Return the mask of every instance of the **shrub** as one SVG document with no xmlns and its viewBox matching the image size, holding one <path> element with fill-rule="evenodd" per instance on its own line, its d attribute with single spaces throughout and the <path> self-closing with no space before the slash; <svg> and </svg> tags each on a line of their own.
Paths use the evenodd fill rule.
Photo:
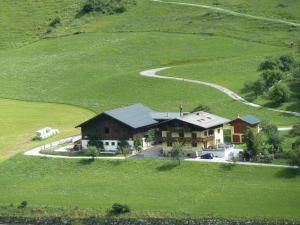
<svg viewBox="0 0 300 225">
<path fill-rule="evenodd" d="M 84 5 L 82 11 L 85 13 L 89 13 L 93 11 L 94 10 L 92 4 L 88 3 Z"/>
<path fill-rule="evenodd" d="M 270 99 L 279 104 L 283 103 L 288 101 L 290 97 L 290 91 L 289 87 L 285 84 L 280 82 L 280 83 L 275 84 L 270 90 L 268 94 L 269 99 Z"/>
<path fill-rule="evenodd" d="M 118 215 L 121 214 L 129 213 L 131 211 L 129 207 L 130 206 L 128 206 L 124 204 L 116 203 L 114 204 L 113 204 L 111 209 L 110 212 L 112 214 Z"/>
<path fill-rule="evenodd" d="M 49 26 L 54 27 L 55 27 L 61 23 L 61 22 L 60 18 L 56 17 L 55 19 L 50 22 Z"/>
<path fill-rule="evenodd" d="M 27 201 L 22 201 L 18 207 L 19 208 L 21 209 L 26 208 L 28 204 Z"/>
<path fill-rule="evenodd" d="M 88 0 L 84 6 L 83 5 L 82 12 L 85 13 L 89 13 L 94 11 L 109 15 L 116 14 L 120 14 L 126 12 L 129 4 L 136 4 L 135 0 Z"/>
</svg>

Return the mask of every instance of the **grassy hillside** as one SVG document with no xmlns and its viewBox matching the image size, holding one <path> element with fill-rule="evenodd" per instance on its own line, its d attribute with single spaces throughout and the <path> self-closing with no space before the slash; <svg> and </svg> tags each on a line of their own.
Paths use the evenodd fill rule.
<svg viewBox="0 0 300 225">
<path fill-rule="evenodd" d="M 0 50 L 10 48 L 19 47 L 32 42 L 37 41 L 43 38 L 64 36 L 77 32 L 94 32 L 98 31 L 113 32 L 129 32 L 154 31 L 197 34 L 205 34 L 227 36 L 245 40 L 268 43 L 268 44 L 287 45 L 291 42 L 297 43 L 299 39 L 300 28 L 287 25 L 232 16 L 206 9 L 191 7 L 164 4 L 147 0 L 142 0 L 138 1 L 137 5 L 130 7 L 128 12 L 120 15 L 107 16 L 99 14 L 94 14 L 82 16 L 78 16 L 79 12 L 86 1 L 82 0 L 45 1 L 41 2 L 27 0 L 22 2 L 18 1 L 3 0 L 0 12 L 0 23 L 3 32 L 0 35 Z M 276 7 L 280 2 L 276 0 L 258 1 L 238 1 L 234 0 L 226 1 L 212 1 L 208 0 L 204 1 L 192 0 L 194 1 L 183 0 L 186 2 L 192 2 L 212 5 L 218 2 L 218 6 L 255 15 L 266 16 L 295 21 L 299 20 L 298 12 L 300 8 L 298 1 L 281 0 L 287 7 Z M 47 33 L 50 22 L 58 16 L 61 20 L 61 25 Z"/>
<path fill-rule="evenodd" d="M 3 160 L 8 158 L 18 152 L 26 150 L 34 146 L 41 145 L 47 142 L 80 133 L 80 131 L 74 128 L 77 124 L 93 115 L 90 111 L 71 106 L 55 104 L 39 103 L 34 103 L 10 100 L 0 99 L 0 162 Z M 43 128 L 44 127 L 58 128 L 60 130 L 60 134 L 44 141 L 32 141 L 36 130 Z"/>
<path fill-rule="evenodd" d="M 142 214 L 166 216 L 171 212 L 173 217 L 187 217 L 212 216 L 230 218 L 235 217 L 276 218 L 294 219 L 299 220 L 300 188 L 300 176 L 297 176 L 297 170 L 288 170 L 280 168 L 269 168 L 246 166 L 229 166 L 217 164 L 209 164 L 185 162 L 178 166 L 174 162 L 166 161 L 133 160 L 119 161 L 106 161 L 98 160 L 93 162 L 74 160 L 63 160 L 17 156 L 0 164 L 0 190 L 1 194 L 0 201 L 2 206 L 13 204 L 15 208 L 22 201 L 26 200 L 29 207 L 37 208 L 33 212 L 40 213 L 39 207 L 65 208 L 97 211 L 97 214 L 105 215 L 106 211 L 113 203 L 118 202 L 129 205 L 137 216 Z"/>
<path fill-rule="evenodd" d="M 263 58 L 256 55 L 245 54 L 241 56 L 229 58 L 222 58 L 211 61 L 205 61 L 186 64 L 182 65 L 178 65 L 171 69 L 160 72 L 159 74 L 166 76 L 172 76 L 192 79 L 214 83 L 222 85 L 234 91 L 248 100 L 259 104 L 268 107 L 275 107 L 270 100 L 255 97 L 244 90 L 245 84 L 248 81 L 252 81 L 258 79 L 260 73 L 257 70 L 258 65 L 262 62 Z M 300 112 L 300 103 L 296 99 L 292 99 L 288 102 L 277 106 L 276 107 L 287 110 L 296 111 Z M 271 57 L 279 53 L 267 53 L 265 56 Z M 287 53 L 292 54 L 287 49 Z M 279 55 L 284 53 L 284 51 L 279 54 Z"/>
<path fill-rule="evenodd" d="M 112 33 L 94 33 L 77 35 L 56 39 L 45 40 L 23 48 L 0 53 L 0 66 L 2 70 L 0 76 L 3 81 L 0 85 L 2 97 L 32 100 L 57 102 L 74 104 L 98 111 L 132 103 L 141 102 L 158 110 L 178 110 L 178 105 L 182 102 L 186 110 L 190 110 L 201 104 L 208 105 L 214 112 L 229 118 L 233 118 L 238 114 L 252 113 L 263 119 L 271 120 L 280 125 L 289 125 L 295 122 L 297 118 L 284 116 L 278 113 L 255 109 L 236 102 L 216 90 L 207 87 L 174 81 L 164 81 L 141 77 L 139 72 L 148 68 L 186 63 L 201 62 L 214 62 L 219 59 L 233 58 L 232 67 L 236 68 L 254 58 L 261 59 L 268 55 L 289 51 L 285 48 L 270 46 L 220 37 L 161 33 Z M 242 50 L 244 57 L 234 61 L 240 54 Z M 208 66 L 206 71 L 211 71 Z"/>
<path fill-rule="evenodd" d="M 296 22 L 300 22 L 299 7 L 300 9 L 300 2 L 295 0 L 266 0 L 262 1 L 258 0 L 250 0 L 252 1 L 244 0 L 174 0 L 174 2 L 183 2 L 203 4 L 214 6 L 231 10 L 242 13 L 247 13 L 253 15 L 282 19 Z"/>
<path fill-rule="evenodd" d="M 1 0 L 0 19 L 0 25 L 1 29 L 0 40 L 0 49 L 19 47 L 38 40 L 48 35 L 47 32 L 50 22 L 57 17 L 61 18 L 61 22 L 64 26 L 64 33 L 68 32 L 68 30 L 73 29 L 81 25 L 78 21 L 74 21 L 74 16 L 81 7 L 85 0 L 67 0 L 37 1 L 27 0 L 21 1 Z"/>
</svg>

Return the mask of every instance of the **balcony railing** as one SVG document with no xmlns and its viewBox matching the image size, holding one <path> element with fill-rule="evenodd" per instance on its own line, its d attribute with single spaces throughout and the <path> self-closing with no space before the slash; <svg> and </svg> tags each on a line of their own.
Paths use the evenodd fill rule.
<svg viewBox="0 0 300 225">
<path fill-rule="evenodd" d="M 163 142 L 205 142 L 209 141 L 214 140 L 214 136 L 209 136 L 207 137 L 160 137 L 159 136 L 158 141 Z"/>
</svg>

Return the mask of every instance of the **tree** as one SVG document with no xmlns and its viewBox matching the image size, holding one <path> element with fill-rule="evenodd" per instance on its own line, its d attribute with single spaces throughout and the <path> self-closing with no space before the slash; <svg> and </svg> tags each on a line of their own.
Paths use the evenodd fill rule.
<svg viewBox="0 0 300 225">
<path fill-rule="evenodd" d="M 261 139 L 259 135 L 255 133 L 252 129 L 247 129 L 245 133 L 246 141 L 247 150 L 251 153 L 252 158 L 255 158 L 261 151 Z"/>
<path fill-rule="evenodd" d="M 268 146 L 269 144 L 268 151 L 272 153 L 277 152 L 281 150 L 282 146 L 283 139 L 278 135 L 278 128 L 276 125 L 268 123 L 269 122 L 264 121 L 261 125 L 262 129 L 261 130 L 263 134 L 264 134 L 266 139 L 265 141 Z"/>
<path fill-rule="evenodd" d="M 262 72 L 261 75 L 260 75 L 264 83 L 264 86 L 267 87 L 271 87 L 279 81 L 282 80 L 284 76 L 283 72 L 282 72 L 278 70 L 266 70 Z"/>
<path fill-rule="evenodd" d="M 278 60 L 277 60 L 274 58 L 269 58 L 265 59 L 262 63 L 261 62 L 258 68 L 258 71 L 268 70 L 272 70 L 277 68 L 278 66 L 278 62 L 279 64 Z"/>
<path fill-rule="evenodd" d="M 291 131 L 290 130 L 290 134 L 294 137 L 299 137 L 300 139 L 300 123 L 299 123 L 295 125 L 294 125 Z"/>
<path fill-rule="evenodd" d="M 291 84 L 293 91 L 295 95 L 298 99 L 299 101 L 300 99 L 300 88 L 299 90 L 300 82 L 300 66 L 299 66 L 295 68 L 292 73 L 292 84 Z"/>
<path fill-rule="evenodd" d="M 89 142 L 88 140 L 88 146 L 92 146 L 96 147 L 98 151 L 102 151 L 104 150 L 104 146 L 102 141 L 100 140 L 99 139 L 97 136 L 93 135 L 89 135 L 88 138 Z"/>
<path fill-rule="evenodd" d="M 135 150 L 140 151 L 142 148 L 143 142 L 141 138 L 139 137 L 135 137 L 133 141 L 133 143 Z"/>
<path fill-rule="evenodd" d="M 153 144 L 155 141 L 155 130 L 153 129 L 149 129 L 151 130 L 148 130 L 146 137 L 146 142 Z"/>
<path fill-rule="evenodd" d="M 120 152 L 126 159 L 126 156 L 129 154 L 130 150 L 129 152 L 130 144 L 124 139 L 123 139 L 119 141 L 118 144 L 118 152 Z"/>
<path fill-rule="evenodd" d="M 182 144 L 178 142 L 174 143 L 173 144 L 172 149 L 170 153 L 171 153 L 171 156 L 172 158 L 177 160 L 179 165 L 180 165 L 180 156 L 182 155 L 183 151 L 183 144 Z"/>
<path fill-rule="evenodd" d="M 255 95 L 258 96 L 264 93 L 265 89 L 266 91 L 265 82 L 261 79 L 259 79 L 253 83 L 252 90 Z"/>
<path fill-rule="evenodd" d="M 88 148 L 88 152 L 89 154 L 92 158 L 92 161 L 93 159 L 94 161 L 99 154 L 99 150 L 94 146 L 92 146 Z"/>
<path fill-rule="evenodd" d="M 288 55 L 283 55 L 279 57 L 280 64 L 279 65 L 279 69 L 284 72 L 289 71 L 296 65 L 296 61 L 295 60 L 292 56 Z"/>
<path fill-rule="evenodd" d="M 270 90 L 268 94 L 269 99 L 270 99 L 279 104 L 283 103 L 288 101 L 290 97 L 290 91 L 287 85 L 281 82 L 280 82 L 276 84 L 275 84 Z"/>
<path fill-rule="evenodd" d="M 298 145 L 297 147 L 293 148 L 293 149 L 290 153 L 290 160 L 289 160 L 291 165 L 294 165 L 300 167 L 300 146 Z"/>
</svg>

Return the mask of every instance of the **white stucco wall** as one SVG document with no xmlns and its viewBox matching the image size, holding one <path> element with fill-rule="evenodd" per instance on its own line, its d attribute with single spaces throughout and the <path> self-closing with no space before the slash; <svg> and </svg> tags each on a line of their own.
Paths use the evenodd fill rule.
<svg viewBox="0 0 300 225">
<path fill-rule="evenodd" d="M 100 140 L 103 142 L 104 150 L 107 151 L 112 152 L 116 152 L 118 149 L 118 140 Z M 88 140 L 82 140 L 82 147 L 83 149 L 87 149 L 88 147 Z M 129 142 L 130 148 L 133 148 L 134 147 L 133 142 L 132 140 L 127 140 L 128 144 Z"/>
</svg>

